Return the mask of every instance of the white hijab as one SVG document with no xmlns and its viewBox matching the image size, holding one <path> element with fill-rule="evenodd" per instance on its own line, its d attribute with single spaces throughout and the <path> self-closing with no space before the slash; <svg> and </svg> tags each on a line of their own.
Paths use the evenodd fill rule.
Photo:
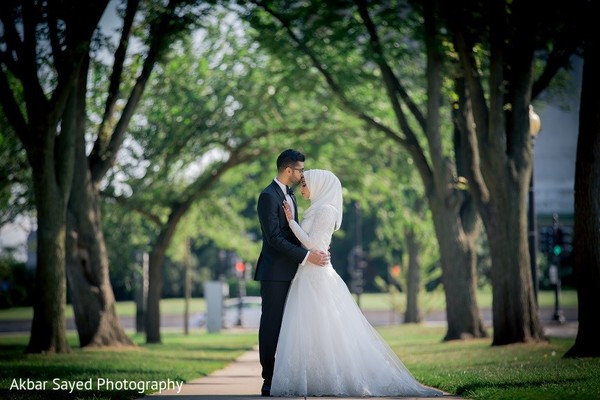
<svg viewBox="0 0 600 400">
<path fill-rule="evenodd" d="M 335 225 L 335 230 L 339 229 L 342 223 L 343 209 L 342 187 L 338 178 L 331 171 L 317 169 L 313 169 L 304 172 L 304 178 L 307 186 L 310 192 L 310 200 L 311 204 L 308 209 L 304 212 L 304 217 L 307 218 L 317 210 L 320 206 L 328 204 L 332 206 L 336 209 L 337 213 Z"/>
</svg>

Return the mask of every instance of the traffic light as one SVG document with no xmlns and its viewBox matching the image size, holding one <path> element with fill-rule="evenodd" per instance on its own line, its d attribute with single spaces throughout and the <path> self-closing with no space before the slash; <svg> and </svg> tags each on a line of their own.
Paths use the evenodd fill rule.
<svg viewBox="0 0 600 400">
<path fill-rule="evenodd" d="M 563 258 L 567 258 L 571 256 L 573 251 L 573 234 L 572 227 L 570 227 L 566 226 L 562 228 L 562 250 L 561 255 Z"/>
<path fill-rule="evenodd" d="M 554 256 L 559 257 L 561 254 L 563 250 L 563 246 L 564 240 L 563 241 L 564 234 L 563 236 L 563 231 L 560 226 L 556 225 L 553 229 L 552 236 L 552 252 Z"/>
<path fill-rule="evenodd" d="M 245 265 L 243 262 L 239 261 L 235 263 L 235 270 L 238 277 L 239 278 L 245 277 L 244 276 L 245 269 Z"/>
<path fill-rule="evenodd" d="M 560 256 L 562 252 L 562 246 L 557 244 L 556 243 L 553 247 L 553 254 L 556 256 Z"/>
<path fill-rule="evenodd" d="M 550 254 L 553 247 L 552 229 L 548 227 L 541 227 L 539 231 L 539 251 L 544 254 Z"/>
</svg>

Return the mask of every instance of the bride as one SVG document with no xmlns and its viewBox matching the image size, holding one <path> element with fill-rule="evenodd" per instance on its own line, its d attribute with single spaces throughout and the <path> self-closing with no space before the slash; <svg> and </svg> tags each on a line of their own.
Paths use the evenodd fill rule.
<svg viewBox="0 0 600 400">
<path fill-rule="evenodd" d="M 274 374 L 271 389 L 271 396 L 442 396 L 442 392 L 422 385 L 418 382 L 365 318 L 348 290 L 346 285 L 330 264 L 323 267 L 307 263 L 299 267 L 288 293 L 276 354 Z M 310 170 L 305 172 L 301 185 L 302 197 L 311 201 L 310 207 L 305 211 L 301 226 L 293 220 L 288 203 L 283 203 L 290 228 L 306 248 L 328 251 L 333 232 L 339 229 L 342 221 L 342 187 L 337 177 L 328 170 Z"/>
</svg>

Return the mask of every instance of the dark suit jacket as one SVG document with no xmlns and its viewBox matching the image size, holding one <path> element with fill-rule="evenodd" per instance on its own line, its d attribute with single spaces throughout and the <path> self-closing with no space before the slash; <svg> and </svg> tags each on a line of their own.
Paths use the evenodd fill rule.
<svg viewBox="0 0 600 400">
<path fill-rule="evenodd" d="M 285 196 L 276 182 L 272 181 L 261 193 L 258 200 L 257 208 L 262 234 L 262 249 L 258 260 L 254 279 L 260 281 L 291 281 L 295 275 L 298 266 L 304 259 L 308 251 L 300 246 L 300 243 L 289 227 L 283 208 L 283 203 Z"/>
</svg>

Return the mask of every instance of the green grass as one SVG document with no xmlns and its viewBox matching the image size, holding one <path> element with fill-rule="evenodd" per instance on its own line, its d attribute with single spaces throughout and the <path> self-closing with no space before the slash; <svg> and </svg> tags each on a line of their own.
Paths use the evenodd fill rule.
<svg viewBox="0 0 600 400">
<path fill-rule="evenodd" d="M 0 320 L 8 320 L 33 319 L 33 307 L 14 307 L 0 310 Z M 161 313 L 164 315 L 183 314 L 184 310 L 184 298 L 173 298 L 171 299 L 162 299 L 160 305 Z M 136 309 L 134 301 L 122 301 L 116 303 L 117 315 L 128 317 L 134 317 Z M 196 313 L 202 313 L 206 311 L 206 301 L 202 298 L 195 298 L 190 300 L 190 312 L 192 315 Z M 65 312 L 66 318 L 73 318 L 73 309 L 71 305 L 67 305 Z"/>
<path fill-rule="evenodd" d="M 363 310 L 383 310 L 391 308 L 391 303 L 394 302 L 401 310 L 405 309 L 406 296 L 402 293 L 397 293 L 393 295 L 386 293 L 365 293 L 360 296 L 360 305 Z M 445 299 L 443 291 L 441 289 L 431 292 L 421 292 L 420 297 L 420 305 L 424 313 L 445 309 Z M 477 300 L 480 308 L 492 308 L 492 292 L 490 286 L 477 290 Z M 574 290 L 562 290 L 560 298 L 560 305 L 564 308 L 570 307 L 577 308 L 577 292 Z M 554 291 L 539 291 L 538 300 L 540 307 L 554 307 Z"/>
<path fill-rule="evenodd" d="M 97 390 L 97 378 L 103 378 L 115 382 L 125 379 L 132 381 L 187 381 L 210 373 L 225 366 L 257 343 L 257 333 L 237 334 L 208 334 L 201 331 L 188 336 L 172 333 L 162 333 L 163 345 L 145 345 L 143 337 L 139 335 L 131 336 L 139 347 L 84 350 L 75 348 L 78 342 L 74 335 L 69 335 L 69 341 L 74 350 L 69 354 L 33 355 L 24 355 L 24 350 L 28 339 L 26 335 L 0 337 L 0 398 L 5 399 L 131 399 L 143 397 L 137 390 Z M 72 395 L 66 390 L 51 390 L 55 387 L 52 379 L 59 379 L 59 386 L 65 381 L 71 382 L 92 380 L 94 390 L 74 391 Z M 46 390 L 9 390 L 14 378 L 35 381 L 46 381 Z"/>
<path fill-rule="evenodd" d="M 389 293 L 365 293 L 360 296 L 360 305 L 363 310 L 383 310 L 390 309 L 392 300 L 402 310 L 405 306 L 405 295 L 401 293 L 392 298 Z M 442 289 L 431 292 L 421 292 L 420 299 L 422 310 L 425 314 L 433 311 L 445 309 L 445 299 Z M 0 320 L 32 319 L 34 310 L 30 307 L 16 307 L 0 310 Z M 160 300 L 161 314 L 166 315 L 183 314 L 184 306 L 184 299 L 180 298 Z M 577 307 L 577 292 L 573 290 L 564 290 L 560 296 L 561 307 Z M 491 288 L 487 287 L 479 290 L 477 294 L 478 303 L 480 308 L 491 307 L 492 301 Z M 131 301 L 117 302 L 117 315 L 131 317 L 135 316 L 135 304 Z M 541 307 L 552 307 L 554 303 L 554 291 L 540 291 L 538 300 Z M 190 309 L 191 314 L 206 312 L 206 304 L 203 298 L 196 298 L 191 300 Z M 66 318 L 73 318 L 73 309 L 69 304 L 66 309 Z"/>
<path fill-rule="evenodd" d="M 407 367 L 420 382 L 466 398 L 491 400 L 508 399 L 537 400 L 570 399 L 600 399 L 600 359 L 565 359 L 561 357 L 573 343 L 573 339 L 553 339 L 549 342 L 492 347 L 489 338 L 445 343 L 440 341 L 445 328 L 408 325 L 380 328 L 379 332 L 399 356 Z M 187 381 L 207 374 L 222 367 L 256 344 L 257 333 L 239 334 L 228 333 L 210 334 L 199 331 L 188 336 L 172 333 L 163 333 L 163 345 L 144 345 L 142 336 L 133 335 L 138 347 L 119 349 L 88 350 L 74 349 L 71 354 L 48 355 L 23 355 L 28 336 L 0 336 L 0 399 L 130 399 L 142 397 L 137 391 L 108 390 L 77 391 L 70 395 L 67 391 L 24 391 L 8 390 L 13 378 L 48 381 L 47 388 L 51 389 L 53 378 L 69 381 L 103 378 L 112 380 L 155 381 L 166 380 Z M 77 341 L 73 334 L 68 338 L 74 347 Z"/>
<path fill-rule="evenodd" d="M 574 344 L 572 339 L 553 339 L 548 343 L 528 344 L 520 344 L 491 347 L 489 339 L 481 339 L 443 343 L 439 341 L 444 333 L 444 328 L 426 328 L 414 325 L 397 327 L 387 327 L 378 330 L 417 379 L 423 383 L 466 398 L 491 400 L 498 399 L 540 400 L 563 399 L 600 399 L 600 359 L 565 359 L 561 356 Z"/>
</svg>

